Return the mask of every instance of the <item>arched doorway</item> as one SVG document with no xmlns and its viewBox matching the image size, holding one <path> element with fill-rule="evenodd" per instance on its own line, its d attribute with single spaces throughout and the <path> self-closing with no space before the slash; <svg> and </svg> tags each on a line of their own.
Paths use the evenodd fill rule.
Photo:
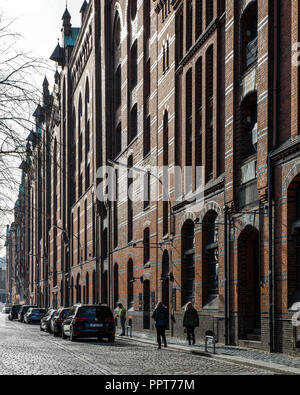
<svg viewBox="0 0 300 395">
<path fill-rule="evenodd" d="M 257 229 L 251 226 L 247 226 L 241 234 L 238 240 L 238 317 L 239 339 L 258 340 L 261 334 L 261 292 L 260 288 L 261 278 L 260 262 L 259 239 L 259 233 Z"/>
<path fill-rule="evenodd" d="M 134 300 L 134 275 L 133 262 L 131 258 L 128 262 L 127 273 L 127 293 L 128 299 L 127 297 L 128 303 L 128 309 L 129 309 L 133 306 Z"/>
<path fill-rule="evenodd" d="M 219 261 L 218 238 L 219 240 L 218 231 L 218 225 L 216 224 L 217 214 L 215 211 L 209 211 L 203 220 L 202 227 L 202 296 L 203 306 L 218 309 L 219 281 Z"/>
<path fill-rule="evenodd" d="M 89 282 L 89 274 L 87 271 L 86 276 L 86 303 L 89 304 L 90 302 L 90 297 L 89 292 L 90 294 L 89 289 L 90 289 Z"/>
<path fill-rule="evenodd" d="M 294 303 L 300 302 L 300 174 L 293 180 L 288 190 L 288 224 L 289 228 L 288 243 L 288 257 L 287 261 L 288 271 L 288 305 L 289 309 Z"/>
<path fill-rule="evenodd" d="M 182 277 L 182 292 L 181 290 L 182 298 L 182 306 L 183 306 L 190 301 L 194 302 L 195 290 L 195 261 L 194 238 L 194 232 L 195 226 L 193 220 L 187 220 L 183 226 L 182 231 L 182 267 L 181 271 Z"/>
<path fill-rule="evenodd" d="M 81 289 L 80 278 L 80 274 L 77 275 L 76 286 L 76 303 L 81 303 Z"/>
<path fill-rule="evenodd" d="M 104 304 L 108 304 L 108 272 L 106 269 L 103 273 L 102 284 L 102 303 Z"/>
<path fill-rule="evenodd" d="M 162 283 L 162 302 L 167 308 L 169 312 L 170 304 L 170 291 L 169 266 L 169 255 L 168 251 L 164 251 L 163 257 L 162 260 L 162 275 L 161 279 Z M 167 329 L 169 329 L 169 324 L 168 322 Z"/>
<path fill-rule="evenodd" d="M 149 280 L 145 280 L 143 283 L 143 319 L 144 329 L 149 330 L 150 328 L 150 282 Z"/>
<path fill-rule="evenodd" d="M 115 307 L 116 309 L 119 298 L 119 274 L 118 265 L 119 264 L 115 263 L 114 268 L 114 309 Z"/>
<path fill-rule="evenodd" d="M 94 269 L 93 273 L 93 277 L 92 279 L 93 285 L 93 304 L 97 303 L 96 302 L 96 272 Z"/>
</svg>

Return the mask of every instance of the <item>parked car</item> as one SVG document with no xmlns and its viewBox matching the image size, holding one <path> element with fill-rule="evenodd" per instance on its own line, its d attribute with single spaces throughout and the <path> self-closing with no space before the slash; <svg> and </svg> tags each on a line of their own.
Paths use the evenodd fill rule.
<svg viewBox="0 0 300 395">
<path fill-rule="evenodd" d="M 100 340 L 107 338 L 111 342 L 115 342 L 115 324 L 113 315 L 111 309 L 106 305 L 76 305 L 71 308 L 68 316 L 64 321 L 62 325 L 62 336 L 65 340 L 68 336 L 71 341 L 75 341 L 79 338 L 90 338 L 94 337 Z"/>
<path fill-rule="evenodd" d="M 8 314 L 10 313 L 11 307 L 9 306 L 5 306 L 4 308 L 3 306 L 2 313 L 3 314 L 9 315 Z"/>
<path fill-rule="evenodd" d="M 39 323 L 43 317 L 44 317 L 47 312 L 47 310 L 46 309 L 34 308 L 30 308 L 24 316 L 24 322 L 28 324 L 33 323 Z"/>
<path fill-rule="evenodd" d="M 56 314 L 56 310 L 50 308 L 41 320 L 40 325 L 40 330 L 42 331 L 51 332 L 50 324 L 52 317 Z"/>
<path fill-rule="evenodd" d="M 23 305 L 20 310 L 18 316 L 18 321 L 20 322 L 24 322 L 24 316 L 30 308 L 36 308 L 39 306 L 33 305 Z"/>
<path fill-rule="evenodd" d="M 23 305 L 13 305 L 11 308 L 10 312 L 8 317 L 10 321 L 18 319 L 18 314 L 22 306 Z"/>
<path fill-rule="evenodd" d="M 53 332 L 54 337 L 56 337 L 62 334 L 62 324 L 63 322 L 69 314 L 70 312 L 70 308 L 60 308 L 54 315 L 51 320 L 50 323 L 50 330 L 52 334 Z"/>
</svg>

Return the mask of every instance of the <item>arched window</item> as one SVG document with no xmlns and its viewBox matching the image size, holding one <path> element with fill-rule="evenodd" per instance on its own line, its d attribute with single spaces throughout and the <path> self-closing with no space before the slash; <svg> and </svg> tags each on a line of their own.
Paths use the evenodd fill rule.
<svg viewBox="0 0 300 395">
<path fill-rule="evenodd" d="M 203 263 L 202 267 L 203 271 L 203 305 L 210 303 L 218 296 L 219 292 L 219 284 L 218 277 L 219 273 L 218 240 L 218 227 L 215 222 L 216 222 L 217 215 L 215 211 L 210 211 L 205 217 L 203 221 L 202 228 Z"/>
<path fill-rule="evenodd" d="M 132 307 L 134 299 L 134 275 L 133 262 L 131 258 L 128 262 L 127 273 L 127 287 L 128 305 L 128 309 L 130 309 Z"/>
<path fill-rule="evenodd" d="M 258 54 L 258 44 L 257 40 L 258 34 L 258 20 L 257 1 L 253 1 L 247 6 L 242 15 L 241 22 L 241 41 L 242 49 L 241 47 L 242 61 L 242 69 L 245 70 L 249 67 L 256 62 Z"/>
<path fill-rule="evenodd" d="M 241 114 L 240 118 L 241 120 L 241 127 L 239 137 L 239 157 L 241 162 L 242 162 L 252 155 L 256 154 L 257 140 L 257 92 L 254 92 L 246 97 L 243 101 L 240 108 Z"/>
<path fill-rule="evenodd" d="M 181 235 L 182 241 L 182 273 L 181 271 L 182 279 L 182 305 L 184 305 L 190 301 L 194 301 L 195 291 L 195 261 L 194 238 L 194 230 L 195 226 L 193 220 L 187 220 L 183 226 Z"/>
</svg>

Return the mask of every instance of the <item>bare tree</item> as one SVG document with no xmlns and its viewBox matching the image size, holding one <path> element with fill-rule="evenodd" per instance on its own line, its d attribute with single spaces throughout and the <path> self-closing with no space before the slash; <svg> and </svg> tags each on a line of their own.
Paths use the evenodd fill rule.
<svg viewBox="0 0 300 395">
<path fill-rule="evenodd" d="M 0 227 L 4 230 L 4 225 L 10 221 L 13 212 L 14 202 L 17 196 L 20 179 L 20 173 L 19 166 L 26 152 L 26 138 L 31 130 L 35 127 L 32 116 L 33 112 L 38 104 L 41 93 L 35 83 L 36 77 L 41 76 L 49 66 L 45 60 L 35 58 L 21 49 L 21 35 L 13 31 L 13 21 L 6 19 L 3 14 L 0 14 Z"/>
</svg>

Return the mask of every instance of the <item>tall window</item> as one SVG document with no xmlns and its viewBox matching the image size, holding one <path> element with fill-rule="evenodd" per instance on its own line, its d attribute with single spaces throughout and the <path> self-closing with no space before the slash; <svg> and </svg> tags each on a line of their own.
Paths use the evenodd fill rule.
<svg viewBox="0 0 300 395">
<path fill-rule="evenodd" d="M 137 104 L 135 104 L 130 114 L 130 128 L 129 139 L 128 143 L 129 143 L 137 136 L 138 132 L 138 119 Z"/>
<path fill-rule="evenodd" d="M 122 148 L 121 133 L 120 109 L 122 102 L 122 80 L 121 57 L 121 27 L 120 20 L 118 12 L 115 19 L 115 23 L 113 37 L 113 49 L 114 47 L 113 56 L 114 79 L 113 84 L 113 110 L 115 114 L 113 122 L 113 129 L 114 131 L 112 141 L 112 153 L 115 158 L 120 154 Z"/>
<path fill-rule="evenodd" d="M 192 154 L 193 140 L 192 138 L 193 130 L 192 105 L 192 69 L 190 69 L 187 74 L 186 77 L 186 166 L 192 166 Z"/>
<path fill-rule="evenodd" d="M 163 126 L 163 164 L 164 168 L 163 183 L 163 234 L 164 236 L 168 234 L 168 230 L 169 226 L 168 222 L 169 216 L 169 192 L 168 194 L 169 188 L 168 176 L 169 156 L 169 118 L 167 110 L 164 115 Z"/>
<path fill-rule="evenodd" d="M 131 258 L 128 262 L 127 273 L 127 287 L 128 305 L 128 309 L 130 309 L 132 307 L 134 299 L 134 281 L 133 262 Z"/>
<path fill-rule="evenodd" d="M 195 161 L 197 167 L 202 166 L 202 57 L 196 62 L 196 81 L 195 88 L 196 110 L 196 131 L 195 152 Z"/>
<path fill-rule="evenodd" d="M 219 267 L 218 244 L 218 227 L 215 222 L 216 222 L 217 214 L 214 212 L 209 212 L 206 216 L 203 221 L 202 231 L 203 237 L 203 249 L 204 247 L 203 256 L 203 303 L 204 305 L 209 302 L 214 298 L 218 296 L 219 292 Z"/>
<path fill-rule="evenodd" d="M 183 38 L 184 30 L 183 9 L 183 5 L 179 10 L 176 15 L 176 23 L 175 21 L 176 27 L 176 67 L 178 66 L 183 57 L 183 50 L 184 42 Z"/>
<path fill-rule="evenodd" d="M 146 228 L 144 231 L 144 241 L 143 239 L 144 247 L 144 265 L 148 263 L 150 259 L 150 228 Z"/>
<path fill-rule="evenodd" d="M 114 247 L 115 249 L 118 245 L 118 172 L 116 169 L 115 174 L 115 198 L 113 204 L 114 210 Z"/>
<path fill-rule="evenodd" d="M 196 38 L 197 40 L 200 36 L 202 32 L 203 28 L 202 29 L 203 23 L 203 1 L 201 0 L 197 0 L 196 3 Z"/>
<path fill-rule="evenodd" d="M 258 35 L 258 22 L 257 1 L 255 1 L 247 8 L 245 12 L 242 16 L 241 22 L 242 46 L 241 50 L 242 56 L 242 67 L 244 70 L 251 66 L 251 65 L 257 61 L 258 51 L 258 43 L 257 39 Z"/>
<path fill-rule="evenodd" d="M 133 181 L 132 169 L 131 171 L 130 169 L 133 165 L 133 159 L 131 155 L 128 160 L 128 189 L 127 187 L 128 193 L 128 242 L 131 242 L 133 238 L 133 204 L 132 200 L 129 195 L 129 191 L 132 185 Z"/>
<path fill-rule="evenodd" d="M 86 303 L 88 304 L 90 303 L 89 290 L 89 273 L 87 273 L 86 276 Z"/>
<path fill-rule="evenodd" d="M 92 280 L 93 284 L 93 304 L 97 303 L 96 302 L 96 272 L 94 269 L 93 274 Z"/>
<path fill-rule="evenodd" d="M 80 207 L 78 207 L 77 214 L 77 254 L 78 266 L 81 262 L 81 252 L 80 235 Z"/>
<path fill-rule="evenodd" d="M 241 105 L 241 130 L 239 136 L 239 145 L 240 159 L 242 163 L 245 160 L 256 153 L 257 143 L 257 93 L 255 92 L 245 98 Z"/>
<path fill-rule="evenodd" d="M 84 256 L 86 261 L 88 257 L 88 246 L 87 229 L 87 225 L 88 227 L 87 220 L 87 200 L 85 200 L 84 213 L 84 225 L 85 227 L 84 232 L 85 230 L 84 236 L 85 254 Z"/>
<path fill-rule="evenodd" d="M 184 305 L 188 302 L 194 300 L 195 292 L 195 262 L 194 239 L 194 221 L 188 220 L 184 225 L 182 229 L 182 305 Z"/>
<path fill-rule="evenodd" d="M 130 86 L 131 90 L 134 89 L 137 84 L 138 80 L 138 49 L 137 42 L 136 40 L 132 47 L 130 51 Z"/>
<path fill-rule="evenodd" d="M 187 30 L 186 33 L 186 50 L 188 51 L 191 47 L 193 43 L 193 2 L 192 0 L 188 0 L 187 2 L 186 21 Z"/>
<path fill-rule="evenodd" d="M 118 265 L 119 264 L 115 263 L 114 268 L 114 308 L 116 308 L 119 300 L 119 272 Z"/>
<path fill-rule="evenodd" d="M 211 23 L 214 17 L 214 0 L 206 0 L 206 28 Z"/>
<path fill-rule="evenodd" d="M 206 144 L 205 148 L 206 154 L 206 182 L 213 178 L 213 119 L 214 121 L 213 112 L 214 108 L 213 107 L 213 91 L 214 87 L 213 76 L 213 45 L 208 50 L 206 54 L 206 84 L 207 82 L 206 91 Z"/>
</svg>

